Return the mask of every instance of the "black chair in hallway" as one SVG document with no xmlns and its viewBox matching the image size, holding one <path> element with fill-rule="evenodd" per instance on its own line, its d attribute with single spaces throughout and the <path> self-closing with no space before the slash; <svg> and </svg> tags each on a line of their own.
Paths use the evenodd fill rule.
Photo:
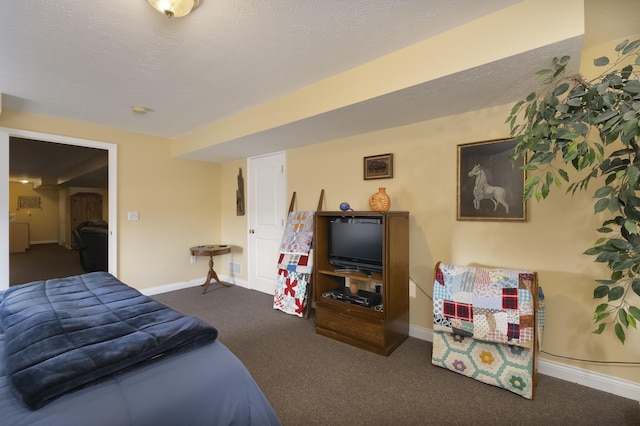
<svg viewBox="0 0 640 426">
<path fill-rule="evenodd" d="M 73 230 L 73 234 L 78 247 L 81 265 L 86 272 L 104 271 L 108 271 L 108 224 L 102 220 L 90 220 L 80 224 Z"/>
</svg>

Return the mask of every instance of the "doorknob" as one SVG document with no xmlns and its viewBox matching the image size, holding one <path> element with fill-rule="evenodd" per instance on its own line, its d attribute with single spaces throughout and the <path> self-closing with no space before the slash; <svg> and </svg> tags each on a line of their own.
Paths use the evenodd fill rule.
<svg viewBox="0 0 640 426">
<path fill-rule="evenodd" d="M 255 230 L 254 229 L 250 229 L 249 232 L 250 234 L 254 234 L 255 232 Z"/>
</svg>

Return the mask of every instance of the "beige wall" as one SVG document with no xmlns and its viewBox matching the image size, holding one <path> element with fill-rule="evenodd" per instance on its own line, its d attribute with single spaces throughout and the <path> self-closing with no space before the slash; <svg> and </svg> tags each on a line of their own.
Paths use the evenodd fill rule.
<svg viewBox="0 0 640 426">
<path fill-rule="evenodd" d="M 593 215 L 593 200 L 590 192 L 566 195 L 563 189 L 555 190 L 544 202 L 529 201 L 527 222 L 470 222 L 456 220 L 456 183 L 457 145 L 509 137 L 509 130 L 503 122 L 511 109 L 510 104 L 497 107 L 357 136 L 287 151 L 287 186 L 290 193 L 297 192 L 297 210 L 315 209 L 321 188 L 325 190 L 324 210 L 337 210 L 340 202 L 347 201 L 356 209 L 368 210 L 368 197 L 383 185 L 392 198 L 392 209 L 410 211 L 410 275 L 417 286 L 412 286 L 410 305 L 410 323 L 415 326 L 432 329 L 432 295 L 433 267 L 437 261 L 527 269 L 537 271 L 546 297 L 546 324 L 542 350 L 558 357 L 543 353 L 542 358 L 640 383 L 640 371 L 635 367 L 565 359 L 635 362 L 640 358 L 640 334 L 631 330 L 623 347 L 611 332 L 599 336 L 591 333 L 595 326 L 590 318 L 597 303 L 592 297 L 595 280 L 609 277 L 608 269 L 582 253 L 600 236 L 594 231 L 602 223 L 603 215 Z M 394 179 L 365 181 L 362 177 L 362 156 L 394 153 Z M 235 216 L 235 210 L 223 209 L 222 224 L 226 238 L 241 244 L 246 240 L 246 224 Z M 223 164 L 223 193 L 231 200 L 235 191 L 237 169 L 243 162 Z M 584 54 L 597 57 L 600 51 L 610 51 L 610 45 L 600 47 Z"/>
<path fill-rule="evenodd" d="M 385 186 L 392 201 L 392 210 L 408 210 L 410 214 L 410 276 L 418 286 L 410 298 L 410 321 L 412 325 L 432 329 L 432 300 L 433 266 L 439 261 L 461 264 L 489 265 L 537 271 L 546 296 L 546 324 L 542 349 L 558 355 L 583 359 L 633 361 L 640 359 L 640 333 L 630 333 L 623 347 L 611 333 L 599 336 L 590 333 L 595 327 L 590 319 L 597 303 L 591 298 L 595 279 L 608 278 L 608 270 L 581 253 L 593 244 L 598 235 L 595 231 L 603 219 L 593 216 L 593 201 L 590 193 L 567 197 L 562 190 L 556 191 L 544 202 L 529 201 L 528 222 L 492 222 L 456 221 L 456 184 L 457 144 L 496 139 L 510 136 L 503 123 L 512 105 L 505 106 L 454 116 L 293 150 L 287 151 L 288 188 L 298 194 L 298 210 L 315 209 L 320 189 L 325 189 L 325 210 L 338 210 L 339 202 L 348 201 L 354 209 L 369 210 L 367 198 L 381 186 Z M 394 179 L 364 181 L 362 177 L 362 156 L 388 153 L 394 153 Z M 570 362 L 543 354 L 542 357 L 640 383 L 640 372 L 636 367 L 602 366 L 590 363 Z"/>
<path fill-rule="evenodd" d="M 138 288 L 169 283 L 205 276 L 208 266 L 202 257 L 196 264 L 190 264 L 189 247 L 218 241 L 220 233 L 220 165 L 177 159 L 171 156 L 169 142 L 160 139 L 148 140 L 133 138 L 125 143 L 118 143 L 118 187 L 119 259 L 120 271 L 127 282 L 134 283 Z M 137 211 L 140 215 L 140 221 L 127 221 L 128 211 Z"/>
<path fill-rule="evenodd" d="M 70 232 L 66 232 L 69 219 L 68 206 L 68 197 L 79 192 L 88 192 L 101 194 L 103 198 L 102 207 L 102 218 L 108 220 L 108 191 L 104 189 L 75 187 L 71 188 L 51 189 L 34 188 L 32 183 L 23 184 L 16 182 L 9 182 L 9 212 L 14 214 L 16 221 L 26 222 L 30 223 L 30 237 L 31 243 L 58 243 L 62 245 L 70 245 L 72 238 Z M 41 196 L 42 208 L 36 209 L 17 209 L 18 196 Z"/>
<path fill-rule="evenodd" d="M 29 222 L 30 238 L 30 243 L 47 242 L 59 242 L 59 203 L 57 190 L 34 190 L 32 183 L 26 184 L 11 182 L 9 185 L 9 213 L 15 213 L 16 221 L 25 222 Z M 18 196 L 41 196 L 42 208 L 30 209 L 18 209 Z"/>
<path fill-rule="evenodd" d="M 140 289 L 205 277 L 208 265 L 202 258 L 195 264 L 190 263 L 189 246 L 218 241 L 220 237 L 220 212 L 223 199 L 220 194 L 220 165 L 173 158 L 169 140 L 101 127 L 88 124 L 18 113 L 5 109 L 0 116 L 0 127 L 78 138 L 115 144 L 118 146 L 117 233 L 119 257 L 117 274 L 120 279 Z M 127 221 L 127 211 L 139 211 L 140 221 Z"/>
<path fill-rule="evenodd" d="M 247 226 L 247 161 L 243 159 L 235 161 L 226 162 L 221 165 L 221 180 L 220 197 L 221 210 L 219 216 L 221 225 L 220 238 L 216 243 L 233 245 L 232 250 L 230 254 L 215 258 L 217 272 L 231 277 L 231 282 L 238 280 L 246 282 L 248 277 L 247 270 L 248 265 L 247 252 L 248 231 Z M 236 192 L 238 188 L 238 177 L 239 169 L 241 169 L 244 183 L 245 216 L 238 216 L 236 206 Z M 231 273 L 228 266 L 229 262 L 241 264 L 241 273 L 237 274 Z"/>
<path fill-rule="evenodd" d="M 591 191 L 569 196 L 562 189 L 553 191 L 550 197 L 542 202 L 530 201 L 528 205 L 528 221 L 523 223 L 456 221 L 456 184 L 457 144 L 509 137 L 509 130 L 503 123 L 511 108 L 511 104 L 330 142 L 287 151 L 288 189 L 298 193 L 298 209 L 315 209 L 319 189 L 326 189 L 324 210 L 337 210 L 340 202 L 347 201 L 356 209 L 368 210 L 368 196 L 384 185 L 392 200 L 392 209 L 410 211 L 410 276 L 417 285 L 411 293 L 410 306 L 410 324 L 431 329 L 433 312 L 431 301 L 434 264 L 438 261 L 528 269 L 537 271 L 546 296 L 546 323 L 542 350 L 563 357 L 586 360 L 636 362 L 640 357 L 640 333 L 630 330 L 625 345 L 621 345 L 611 330 L 600 336 L 590 333 L 596 328 L 591 319 L 594 308 L 600 302 L 592 298 L 596 279 L 607 279 L 610 273 L 606 266 L 594 263 L 592 257 L 582 255 L 600 236 L 595 230 L 603 221 L 603 215 L 593 215 L 593 200 Z M 394 179 L 365 182 L 362 177 L 362 156 L 394 152 Z M 636 367 L 567 360 L 542 353 L 543 358 L 640 383 L 640 370 Z M 619 40 L 584 52 L 586 57 L 594 58 L 612 51 Z M 585 66 L 583 72 L 589 75 L 594 67 Z"/>
</svg>

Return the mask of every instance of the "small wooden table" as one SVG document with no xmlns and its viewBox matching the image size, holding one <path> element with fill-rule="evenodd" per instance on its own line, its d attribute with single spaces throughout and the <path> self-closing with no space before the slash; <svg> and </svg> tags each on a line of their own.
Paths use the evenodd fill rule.
<svg viewBox="0 0 640 426">
<path fill-rule="evenodd" d="M 227 245 L 198 245 L 190 248 L 192 256 L 210 256 L 209 265 L 209 271 L 205 283 L 203 284 L 204 288 L 202 294 L 206 293 L 209 287 L 211 280 L 214 279 L 219 284 L 226 287 L 230 287 L 230 285 L 220 281 L 216 273 L 213 268 L 214 263 L 213 260 L 213 256 L 223 255 L 231 252 L 231 246 Z"/>
</svg>

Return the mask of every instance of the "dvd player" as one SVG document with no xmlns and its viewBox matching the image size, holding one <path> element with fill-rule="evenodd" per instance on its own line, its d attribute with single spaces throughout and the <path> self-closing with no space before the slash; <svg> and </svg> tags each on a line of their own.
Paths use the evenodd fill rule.
<svg viewBox="0 0 640 426">
<path fill-rule="evenodd" d="M 357 294 L 353 294 L 349 291 L 345 289 L 336 289 L 323 294 L 336 300 L 339 300 L 354 304 L 365 307 L 373 307 L 382 304 L 382 298 L 381 294 L 362 290 L 358 290 Z"/>
</svg>

